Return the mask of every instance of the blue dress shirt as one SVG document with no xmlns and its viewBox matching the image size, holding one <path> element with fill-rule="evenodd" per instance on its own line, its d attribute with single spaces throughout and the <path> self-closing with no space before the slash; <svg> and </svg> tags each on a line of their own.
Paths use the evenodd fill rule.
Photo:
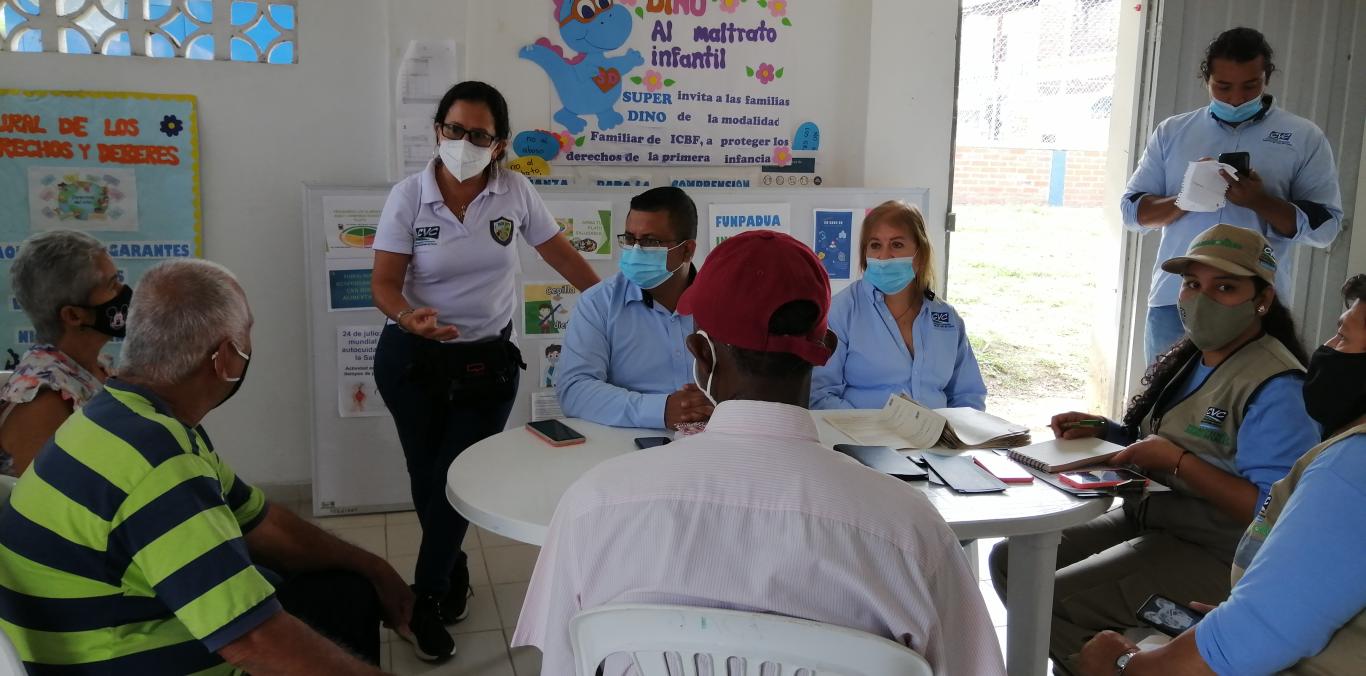
<svg viewBox="0 0 1366 676">
<path fill-rule="evenodd" d="M 667 396 L 693 382 L 693 358 L 683 340 L 694 331 L 693 319 L 665 309 L 646 292 L 619 273 L 586 291 L 577 304 L 561 352 L 556 389 L 564 415 L 615 427 L 663 428 Z"/>
<path fill-rule="evenodd" d="M 833 298 L 829 314 L 829 327 L 839 338 L 838 347 L 828 363 L 813 371 L 811 405 L 813 409 L 862 408 L 881 409 L 892 394 L 904 393 L 928 408 L 959 407 L 985 409 L 986 388 L 961 318 L 952 306 L 928 294 L 913 324 L 914 358 L 910 353 L 884 301 L 884 295 L 867 282 L 860 279 Z"/>
</svg>

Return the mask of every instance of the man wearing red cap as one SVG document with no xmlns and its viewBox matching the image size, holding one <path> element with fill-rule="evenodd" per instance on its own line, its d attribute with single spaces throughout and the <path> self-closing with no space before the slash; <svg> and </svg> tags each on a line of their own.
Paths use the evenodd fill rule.
<svg viewBox="0 0 1366 676">
<path fill-rule="evenodd" d="M 1005 674 L 999 646 L 983 601 L 954 535 L 923 494 L 899 480 L 868 469 L 822 445 L 808 409 L 811 369 L 829 359 L 836 338 L 825 327 L 831 289 L 823 267 L 809 248 L 787 235 L 760 231 L 734 237 L 716 247 L 680 302 L 679 312 L 693 315 L 697 330 L 686 342 L 696 359 L 696 383 L 717 405 L 706 431 L 659 448 L 631 453 L 602 463 L 575 482 L 560 501 L 531 581 L 512 644 L 541 647 L 545 674 L 574 672 L 568 626 L 572 617 L 583 609 L 617 603 L 659 603 L 764 611 L 849 627 L 894 639 L 924 655 L 937 675 Z M 625 673 L 629 657 L 618 663 L 609 660 L 605 674 Z"/>
</svg>

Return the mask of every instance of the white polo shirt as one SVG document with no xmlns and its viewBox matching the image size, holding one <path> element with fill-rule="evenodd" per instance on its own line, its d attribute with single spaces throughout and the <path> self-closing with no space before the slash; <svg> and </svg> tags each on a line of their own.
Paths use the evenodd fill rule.
<svg viewBox="0 0 1366 676">
<path fill-rule="evenodd" d="M 437 160 L 432 160 L 422 172 L 407 177 L 392 189 L 381 215 L 373 249 L 411 256 L 403 292 L 414 307 L 434 307 L 441 323 L 453 325 L 461 332 L 456 342 L 471 342 L 497 337 L 514 317 L 518 298 L 515 279 L 519 267 L 514 235 L 517 231 L 530 244 L 537 247 L 560 233 L 553 217 L 525 176 L 501 169 L 469 206 L 463 223 L 445 204 L 436 180 Z"/>
</svg>

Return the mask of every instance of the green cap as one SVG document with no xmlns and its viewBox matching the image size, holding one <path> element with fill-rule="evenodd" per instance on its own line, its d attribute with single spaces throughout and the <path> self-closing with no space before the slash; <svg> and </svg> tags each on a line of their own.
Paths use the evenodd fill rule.
<svg viewBox="0 0 1366 676">
<path fill-rule="evenodd" d="M 1277 266 L 1276 258 L 1266 239 L 1259 232 L 1228 224 L 1217 224 L 1198 235 L 1191 244 L 1186 255 L 1167 260 L 1161 266 L 1164 271 L 1179 275 L 1184 273 L 1189 264 L 1198 262 L 1238 276 L 1258 277 L 1274 285 Z"/>
</svg>

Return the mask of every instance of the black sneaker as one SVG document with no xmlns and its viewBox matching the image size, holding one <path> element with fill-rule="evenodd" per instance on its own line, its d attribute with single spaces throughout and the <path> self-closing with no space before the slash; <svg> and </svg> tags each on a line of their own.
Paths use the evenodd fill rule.
<svg viewBox="0 0 1366 676">
<path fill-rule="evenodd" d="M 444 625 L 449 626 L 460 622 L 467 618 L 469 613 L 468 599 L 472 598 L 474 594 L 471 586 L 467 586 L 460 591 L 453 587 L 446 595 L 441 604 L 441 619 Z"/>
<path fill-rule="evenodd" d="M 413 645 L 415 654 L 419 659 L 429 662 L 440 662 L 448 659 L 456 654 L 456 644 L 442 624 L 442 603 L 431 595 L 418 595 L 413 610 L 408 632 L 398 634 Z"/>
</svg>

